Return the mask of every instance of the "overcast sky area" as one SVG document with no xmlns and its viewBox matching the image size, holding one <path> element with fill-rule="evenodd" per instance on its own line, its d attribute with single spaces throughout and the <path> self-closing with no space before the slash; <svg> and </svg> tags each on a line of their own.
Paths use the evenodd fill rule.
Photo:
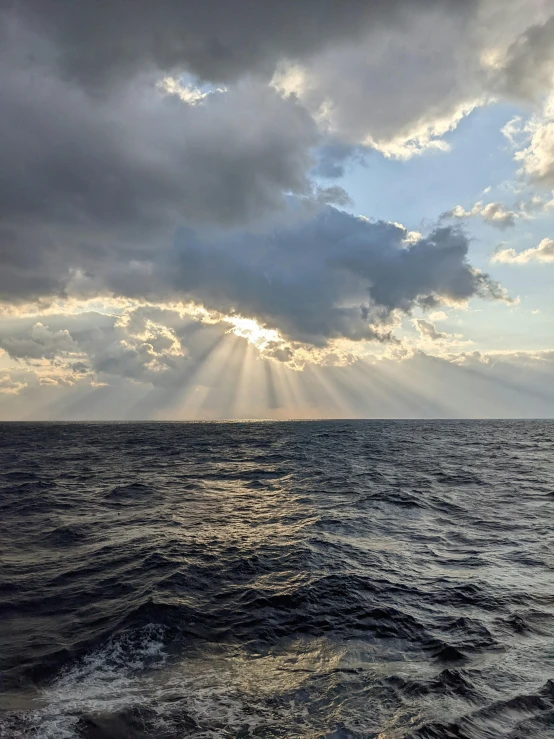
<svg viewBox="0 0 554 739">
<path fill-rule="evenodd" d="M 0 0 L 0 420 L 323 418 L 553 417 L 554 413 L 554 4 L 551 0 L 211 0 L 78 0 Z"/>
</svg>

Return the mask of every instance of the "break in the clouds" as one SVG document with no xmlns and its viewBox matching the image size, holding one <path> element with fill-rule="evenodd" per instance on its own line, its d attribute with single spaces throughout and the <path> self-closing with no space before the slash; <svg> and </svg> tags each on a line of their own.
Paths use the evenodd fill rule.
<svg viewBox="0 0 554 739">
<path fill-rule="evenodd" d="M 518 309 L 519 284 L 502 285 L 504 263 L 551 263 L 551 232 L 526 235 L 527 242 L 481 256 L 471 229 L 483 223 L 510 231 L 515 244 L 522 229 L 544 223 L 552 209 L 554 181 L 554 17 L 548 0 L 435 0 L 264 2 L 225 0 L 190 2 L 19 0 L 0 4 L 0 262 L 0 297 L 3 313 L 0 337 L 0 393 L 18 398 L 24 390 L 127 382 L 156 387 L 172 387 L 195 375 L 214 352 L 222 362 L 235 362 L 243 349 L 225 354 L 228 332 L 255 349 L 262 362 L 278 362 L 294 373 L 312 366 L 353 364 L 369 352 L 397 352 L 387 363 L 413 357 L 418 343 L 433 344 L 445 363 L 447 348 L 474 341 L 461 326 L 477 301 L 488 317 Z M 485 203 L 474 188 L 403 226 L 405 190 L 383 215 L 377 207 L 358 215 L 351 191 L 351 171 L 373 178 L 376 166 L 402 167 L 419 158 L 431 168 L 453 146 L 452 137 L 472 115 L 496 105 L 510 106 L 503 125 L 505 156 L 513 166 L 513 181 L 492 183 L 497 189 Z M 89 305 L 94 300 L 104 309 L 84 311 L 85 317 L 53 312 L 52 305 Z M 437 331 L 430 314 L 441 315 L 441 306 L 451 308 L 444 331 Z M 426 188 L 424 164 L 412 195 Z M 452 181 L 469 179 L 465 172 L 451 170 Z"/>
</svg>

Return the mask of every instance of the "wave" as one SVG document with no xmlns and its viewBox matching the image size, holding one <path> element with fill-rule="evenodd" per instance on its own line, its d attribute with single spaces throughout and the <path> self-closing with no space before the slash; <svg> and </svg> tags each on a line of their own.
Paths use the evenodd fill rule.
<svg viewBox="0 0 554 739">
<path fill-rule="evenodd" d="M 544 739 L 553 702 L 551 649 L 554 627 L 549 564 L 554 479 L 548 463 L 554 444 L 545 423 L 308 423 L 288 424 L 157 424 L 25 425 L 13 432 L 0 427 L 0 538 L 3 562 L 0 584 L 0 664 L 3 690 L 0 700 L 0 736 L 50 739 L 149 736 L 157 739 L 253 737 L 352 739 L 383 736 L 399 739 Z"/>
<path fill-rule="evenodd" d="M 485 707 L 461 717 L 457 721 L 449 723 L 432 722 L 424 725 L 408 736 L 414 739 L 502 739 L 549 739 L 551 733 L 554 702 L 554 681 L 548 680 L 537 693 L 517 695 L 507 700 L 495 702 Z"/>
</svg>

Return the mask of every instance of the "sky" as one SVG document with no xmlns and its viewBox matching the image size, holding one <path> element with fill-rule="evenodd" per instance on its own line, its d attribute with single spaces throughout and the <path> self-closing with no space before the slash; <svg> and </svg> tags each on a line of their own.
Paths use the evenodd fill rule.
<svg viewBox="0 0 554 739">
<path fill-rule="evenodd" d="M 554 0 L 266 0 L 133 0 L 0 0 L 0 420 L 194 420 L 322 418 L 554 418 Z"/>
</svg>

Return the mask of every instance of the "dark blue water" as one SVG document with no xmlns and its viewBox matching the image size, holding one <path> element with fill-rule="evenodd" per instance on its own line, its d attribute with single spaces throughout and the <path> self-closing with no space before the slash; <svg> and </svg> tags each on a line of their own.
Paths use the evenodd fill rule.
<svg viewBox="0 0 554 739">
<path fill-rule="evenodd" d="M 458 739 L 552 737 L 554 690 L 554 447 L 552 422 L 332 422 L 174 424 L 0 424 L 0 658 L 1 662 L 0 737 L 139 737 L 293 737 Z"/>
</svg>

